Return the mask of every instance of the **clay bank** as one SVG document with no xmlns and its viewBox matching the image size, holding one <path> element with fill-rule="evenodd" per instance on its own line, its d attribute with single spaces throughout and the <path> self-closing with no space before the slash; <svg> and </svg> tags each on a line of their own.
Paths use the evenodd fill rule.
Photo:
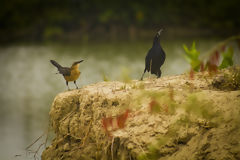
<svg viewBox="0 0 240 160">
<path fill-rule="evenodd" d="M 240 159 L 240 112 L 239 69 L 235 68 L 221 71 L 215 74 L 211 75 L 207 72 L 199 73 L 190 78 L 188 74 L 184 74 L 176 76 L 166 76 L 160 79 L 152 78 L 147 78 L 143 81 L 119 82 L 115 81 L 111 82 L 102 82 L 95 84 L 86 86 L 80 89 L 68 91 L 58 94 L 55 98 L 53 102 L 49 113 L 51 126 L 55 133 L 55 137 L 49 146 L 42 152 L 42 160 L 85 160 L 83 159 L 105 160 L 122 159 L 127 160 L 142 159 L 140 160 L 155 159 L 181 160 L 190 159 L 202 160 L 211 159 L 225 160 L 229 159 Z"/>
</svg>

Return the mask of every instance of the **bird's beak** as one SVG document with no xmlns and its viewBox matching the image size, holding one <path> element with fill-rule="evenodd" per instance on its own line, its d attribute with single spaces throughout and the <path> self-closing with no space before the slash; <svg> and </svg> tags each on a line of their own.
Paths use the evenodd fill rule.
<svg viewBox="0 0 240 160">
<path fill-rule="evenodd" d="M 76 65 L 84 61 L 85 60 L 79 60 L 81 61 L 77 61 L 72 64 L 72 66 Z"/>
<path fill-rule="evenodd" d="M 160 35 L 163 30 L 164 29 L 160 29 L 157 33 L 159 35 L 160 37 Z"/>
<path fill-rule="evenodd" d="M 74 63 L 76 63 L 77 64 L 83 62 L 85 60 L 81 60 Z"/>
</svg>

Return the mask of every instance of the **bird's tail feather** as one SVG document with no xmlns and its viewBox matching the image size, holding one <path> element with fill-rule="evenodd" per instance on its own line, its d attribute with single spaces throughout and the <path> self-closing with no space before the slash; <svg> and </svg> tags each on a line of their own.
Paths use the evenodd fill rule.
<svg viewBox="0 0 240 160">
<path fill-rule="evenodd" d="M 63 67 L 55 61 L 54 60 L 50 60 L 50 61 L 53 65 L 59 69 Z"/>
</svg>

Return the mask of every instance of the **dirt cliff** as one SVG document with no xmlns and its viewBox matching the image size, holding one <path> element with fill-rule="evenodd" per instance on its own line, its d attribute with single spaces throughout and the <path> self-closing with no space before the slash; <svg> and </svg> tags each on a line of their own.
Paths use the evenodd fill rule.
<svg viewBox="0 0 240 160">
<path fill-rule="evenodd" d="M 234 78 L 232 70 L 225 70 L 211 76 L 208 72 L 197 73 L 191 78 L 186 74 L 175 76 L 166 76 L 160 79 L 148 78 L 143 81 L 132 81 L 127 83 L 119 82 L 102 82 L 95 84 L 86 86 L 80 89 L 68 91 L 58 94 L 55 98 L 49 113 L 51 125 L 55 133 L 55 137 L 50 146 L 47 147 L 42 154 L 42 160 L 55 160 L 62 159 L 66 160 L 103 159 L 127 159 L 131 160 L 138 159 L 182 160 L 189 159 L 203 160 L 208 159 L 217 159 L 221 160 L 240 159 L 240 92 L 238 87 L 231 87 L 233 81 L 238 83 L 238 79 Z"/>
</svg>

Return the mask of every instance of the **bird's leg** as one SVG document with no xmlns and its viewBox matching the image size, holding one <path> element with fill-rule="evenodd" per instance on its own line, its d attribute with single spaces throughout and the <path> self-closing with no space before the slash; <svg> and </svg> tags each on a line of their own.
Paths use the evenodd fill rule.
<svg viewBox="0 0 240 160">
<path fill-rule="evenodd" d="M 152 73 L 153 75 L 152 70 L 152 58 L 150 61 L 150 67 L 149 65 L 150 68 L 150 72 L 151 74 L 148 74 L 148 78 L 149 78 Z"/>
<path fill-rule="evenodd" d="M 68 88 L 69 91 L 70 89 L 68 85 L 68 81 L 66 81 L 66 84 Z"/>
<path fill-rule="evenodd" d="M 161 76 L 161 70 L 159 69 L 157 78 L 160 78 Z"/>
<path fill-rule="evenodd" d="M 143 75 L 144 77 L 145 71 L 142 75 L 140 80 L 142 81 L 143 79 Z"/>
<path fill-rule="evenodd" d="M 76 83 L 76 81 L 74 81 L 74 83 L 76 87 L 77 90 L 78 88 L 78 87 Z"/>
<path fill-rule="evenodd" d="M 146 67 L 145 69 L 140 80 L 142 81 L 143 79 L 143 77 L 146 71 Z"/>
</svg>

